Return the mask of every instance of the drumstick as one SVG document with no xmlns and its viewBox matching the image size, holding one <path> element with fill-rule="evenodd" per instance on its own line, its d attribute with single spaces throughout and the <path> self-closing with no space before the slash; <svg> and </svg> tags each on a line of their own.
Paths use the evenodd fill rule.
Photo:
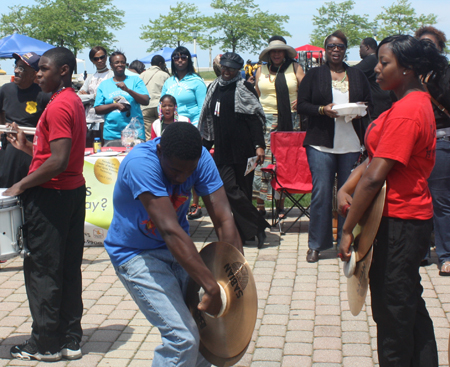
<svg viewBox="0 0 450 367">
<path fill-rule="evenodd" d="M 36 129 L 37 128 L 27 127 L 20 127 L 20 128 L 25 134 L 30 135 L 35 135 Z M 0 125 L 0 132 L 13 133 L 17 133 L 17 131 L 12 129 L 11 128 L 10 126 L 2 125 Z"/>
</svg>

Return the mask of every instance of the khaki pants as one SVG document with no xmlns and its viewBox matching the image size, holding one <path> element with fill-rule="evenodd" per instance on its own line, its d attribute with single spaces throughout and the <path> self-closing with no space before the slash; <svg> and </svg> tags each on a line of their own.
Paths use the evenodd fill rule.
<svg viewBox="0 0 450 367">
<path fill-rule="evenodd" d="M 152 108 L 148 108 L 142 111 L 143 115 L 145 130 L 145 135 L 146 141 L 152 140 L 151 139 L 151 133 L 152 123 L 156 120 L 158 119 L 158 110 L 157 106 Z"/>
</svg>

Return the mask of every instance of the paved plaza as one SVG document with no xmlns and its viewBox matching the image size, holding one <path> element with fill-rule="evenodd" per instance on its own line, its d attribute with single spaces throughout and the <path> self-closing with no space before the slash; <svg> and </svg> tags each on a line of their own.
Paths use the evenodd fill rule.
<svg viewBox="0 0 450 367">
<path fill-rule="evenodd" d="M 264 247 L 259 251 L 255 244 L 248 243 L 245 249 L 245 255 L 254 273 L 258 291 L 259 305 L 257 322 L 251 343 L 245 356 L 237 365 L 256 367 L 330 367 L 339 366 L 354 367 L 377 366 L 376 331 L 370 308 L 365 306 L 359 316 L 353 317 L 349 310 L 346 290 L 347 280 L 343 275 L 335 249 L 322 253 L 319 263 L 311 264 L 306 262 L 308 220 L 304 219 L 282 237 L 275 228 L 269 233 Z M 152 327 L 139 311 L 116 276 L 106 251 L 98 247 L 87 247 L 84 252 L 83 270 L 84 334 L 82 343 L 83 359 L 76 361 L 63 361 L 52 363 L 52 367 L 66 366 L 70 367 L 111 366 L 126 367 L 151 366 L 154 348 L 160 343 L 159 331 Z M 12 345 L 22 343 L 30 334 L 31 320 L 23 281 L 22 259 L 14 258 L 1 265 L 0 276 L 0 366 L 42 366 L 46 363 L 11 360 L 9 350 Z M 433 264 L 421 269 L 424 297 L 433 320 L 439 353 L 440 366 L 448 366 L 447 349 L 450 314 L 450 277 L 439 277 L 434 251 L 432 251 Z M 198 248 L 217 240 L 209 216 L 191 222 L 191 231 L 193 239 Z"/>
</svg>

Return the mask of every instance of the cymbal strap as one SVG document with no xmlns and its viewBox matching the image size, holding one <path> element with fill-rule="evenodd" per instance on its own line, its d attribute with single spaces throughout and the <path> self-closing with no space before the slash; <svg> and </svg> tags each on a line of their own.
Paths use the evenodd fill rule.
<svg viewBox="0 0 450 367">
<path fill-rule="evenodd" d="M 227 305 L 227 296 L 223 286 L 219 283 L 216 284 L 218 284 L 220 289 L 220 293 L 222 304 L 221 308 L 219 312 L 216 316 L 210 314 L 206 312 L 204 313 L 210 317 L 214 318 L 218 318 L 222 316 L 224 313 L 226 309 Z M 200 302 L 201 302 L 202 299 L 205 292 L 204 290 L 201 286 L 198 293 Z"/>
</svg>

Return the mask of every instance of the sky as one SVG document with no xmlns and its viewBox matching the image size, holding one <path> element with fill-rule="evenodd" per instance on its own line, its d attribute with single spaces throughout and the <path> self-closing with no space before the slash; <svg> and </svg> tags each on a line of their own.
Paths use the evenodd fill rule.
<svg viewBox="0 0 450 367">
<path fill-rule="evenodd" d="M 120 31 L 116 31 L 115 35 L 116 41 L 115 46 L 124 52 L 128 62 L 141 58 L 149 54 L 147 51 L 149 43 L 140 39 L 141 25 L 147 25 L 150 19 L 154 20 L 161 14 L 166 14 L 170 11 L 169 7 L 176 5 L 177 0 L 161 1 L 147 1 L 129 0 L 125 1 L 113 0 L 113 5 L 126 12 L 123 19 L 126 24 Z M 277 1 L 255 0 L 261 10 L 282 15 L 288 15 L 290 20 L 283 26 L 292 36 L 286 38 L 288 45 L 297 47 L 310 43 L 310 35 L 314 28 L 312 21 L 314 15 L 318 15 L 317 9 L 325 3 L 325 1 L 311 0 L 281 0 Z M 450 0 L 409 0 L 418 14 L 426 14 L 433 13 L 438 15 L 436 28 L 442 30 L 450 40 Z M 386 0 L 370 1 L 355 0 L 355 5 L 352 12 L 359 15 L 368 14 L 370 22 L 382 11 L 382 7 L 390 7 L 395 0 Z M 210 6 L 210 0 L 200 0 L 196 1 L 186 0 L 197 5 L 203 15 L 211 15 L 215 12 Z M 197 45 L 198 65 L 202 67 L 209 67 L 209 50 L 201 50 Z M 78 54 L 78 58 L 85 60 L 87 72 L 91 73 L 95 70 L 88 57 L 89 50 L 85 49 Z M 9 74 L 13 74 L 13 59 L 2 59 L 0 63 L 1 67 Z M 349 49 L 349 60 L 359 60 L 358 48 Z M 252 54 L 243 51 L 240 55 L 246 60 L 250 58 L 256 62 L 259 54 Z M 28 6 L 36 4 L 32 0 L 19 0 L 14 4 Z M 217 46 L 212 48 L 212 57 L 224 52 Z M 193 53 L 194 49 L 193 43 L 183 44 Z M 0 13 L 9 13 L 9 9 L 5 6 L 1 6 Z M 84 69 L 84 65 L 80 62 L 78 66 L 80 74 Z"/>
</svg>

